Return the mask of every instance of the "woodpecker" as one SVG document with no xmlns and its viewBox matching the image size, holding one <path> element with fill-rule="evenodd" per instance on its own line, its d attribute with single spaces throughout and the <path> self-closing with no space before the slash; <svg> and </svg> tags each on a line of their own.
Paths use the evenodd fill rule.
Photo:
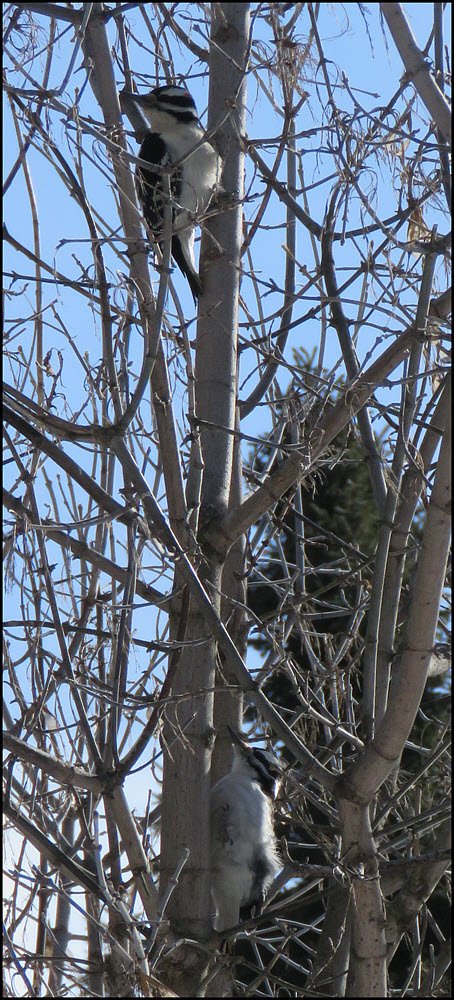
<svg viewBox="0 0 454 1000">
<path fill-rule="evenodd" d="M 149 167 L 138 164 L 136 170 L 136 188 L 145 221 L 162 250 L 163 226 L 163 198 L 162 175 L 154 167 L 168 167 L 175 162 L 175 169 L 170 176 L 170 186 L 172 198 L 172 256 L 189 283 L 195 302 L 202 290 L 202 284 L 194 262 L 194 229 L 197 217 L 203 216 L 213 196 L 220 189 L 221 158 L 209 140 L 202 141 L 205 134 L 199 123 L 195 102 L 185 87 L 165 85 L 154 89 L 144 96 L 123 92 L 123 96 L 132 100 L 140 107 L 150 128 L 145 134 L 138 154 L 140 159 L 149 163 Z"/>
<path fill-rule="evenodd" d="M 229 727 L 234 747 L 234 758 L 231 771 L 213 786 L 211 793 L 211 892 L 216 912 L 214 925 L 216 930 L 223 931 L 235 925 L 255 907 L 263 905 L 267 891 L 281 867 L 274 830 L 274 801 L 279 787 L 280 769 L 278 762 L 272 754 L 259 748 L 252 748 Z"/>
</svg>

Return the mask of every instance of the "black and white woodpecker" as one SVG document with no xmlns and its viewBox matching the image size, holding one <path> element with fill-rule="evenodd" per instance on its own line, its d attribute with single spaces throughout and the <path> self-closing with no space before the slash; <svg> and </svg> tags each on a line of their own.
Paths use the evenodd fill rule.
<svg viewBox="0 0 454 1000">
<path fill-rule="evenodd" d="M 136 187 L 145 222 L 162 249 L 163 242 L 163 189 L 162 174 L 154 169 L 176 165 L 170 176 L 170 187 L 172 199 L 172 237 L 171 250 L 173 258 L 188 281 L 195 301 L 202 290 L 202 283 L 194 261 L 194 229 L 198 219 L 204 215 L 213 196 L 219 190 L 222 165 L 221 158 L 209 140 L 204 140 L 204 132 L 200 125 L 194 100 L 185 87 L 165 85 L 154 89 L 142 96 L 122 91 L 122 108 L 126 99 L 134 101 L 145 117 L 149 130 L 142 130 L 142 141 L 138 157 L 150 165 L 136 164 Z"/>
<path fill-rule="evenodd" d="M 278 791 L 281 772 L 277 759 L 268 751 L 251 747 L 229 727 L 234 745 L 234 758 L 231 771 L 213 786 L 211 793 L 211 892 L 216 911 L 215 930 L 223 931 L 235 925 L 248 914 L 253 907 L 261 907 L 268 890 L 281 867 L 274 828 L 274 801 Z"/>
</svg>

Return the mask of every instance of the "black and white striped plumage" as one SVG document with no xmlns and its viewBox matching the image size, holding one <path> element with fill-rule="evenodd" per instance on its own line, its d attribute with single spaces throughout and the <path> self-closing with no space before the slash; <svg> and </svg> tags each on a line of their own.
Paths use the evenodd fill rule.
<svg viewBox="0 0 454 1000">
<path fill-rule="evenodd" d="M 252 907 L 261 905 L 271 884 L 281 867 L 274 830 L 274 801 L 279 787 L 280 769 L 276 757 L 264 750 L 251 747 L 230 730 L 235 746 L 235 754 L 231 771 L 214 786 L 211 792 L 211 893 L 216 910 L 215 929 L 222 931 L 236 925 Z"/>
<path fill-rule="evenodd" d="M 198 122 L 196 107 L 193 98 L 183 86 L 161 86 L 146 95 L 130 95 L 143 112 L 150 127 L 142 142 L 138 156 L 150 164 L 149 169 L 138 163 L 136 170 L 136 187 L 145 220 L 158 244 L 162 245 L 163 219 L 162 175 L 153 169 L 154 165 L 162 168 L 175 162 L 176 166 L 169 178 L 172 197 L 172 256 L 188 281 L 195 301 L 202 290 L 201 281 L 194 262 L 194 227 L 197 219 L 203 215 L 220 184 L 221 159 L 209 141 L 201 142 L 204 133 Z"/>
</svg>

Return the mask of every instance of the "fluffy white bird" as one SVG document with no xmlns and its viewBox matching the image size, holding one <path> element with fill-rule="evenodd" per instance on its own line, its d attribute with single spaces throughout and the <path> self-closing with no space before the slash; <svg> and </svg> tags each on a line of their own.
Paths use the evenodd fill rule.
<svg viewBox="0 0 454 1000">
<path fill-rule="evenodd" d="M 214 786 L 211 792 L 211 893 L 216 910 L 215 929 L 221 932 L 237 924 L 252 908 L 263 904 L 268 889 L 282 866 L 279 858 L 274 828 L 274 802 L 279 786 L 280 768 L 275 756 L 264 750 L 251 747 L 229 728 L 235 748 L 232 770 Z"/>
</svg>

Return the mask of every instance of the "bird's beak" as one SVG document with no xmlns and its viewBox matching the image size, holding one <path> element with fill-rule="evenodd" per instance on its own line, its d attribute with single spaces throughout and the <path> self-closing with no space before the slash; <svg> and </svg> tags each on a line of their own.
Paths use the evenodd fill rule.
<svg viewBox="0 0 454 1000">
<path fill-rule="evenodd" d="M 133 100 L 138 104 L 145 107 L 155 107 L 157 104 L 157 99 L 155 94 L 151 93 L 143 95 L 140 95 L 136 93 L 123 91 L 125 96 Z"/>
<path fill-rule="evenodd" d="M 232 743 L 240 746 L 244 750 L 248 746 L 242 738 L 227 724 L 227 728 L 229 732 L 232 739 Z"/>
</svg>

